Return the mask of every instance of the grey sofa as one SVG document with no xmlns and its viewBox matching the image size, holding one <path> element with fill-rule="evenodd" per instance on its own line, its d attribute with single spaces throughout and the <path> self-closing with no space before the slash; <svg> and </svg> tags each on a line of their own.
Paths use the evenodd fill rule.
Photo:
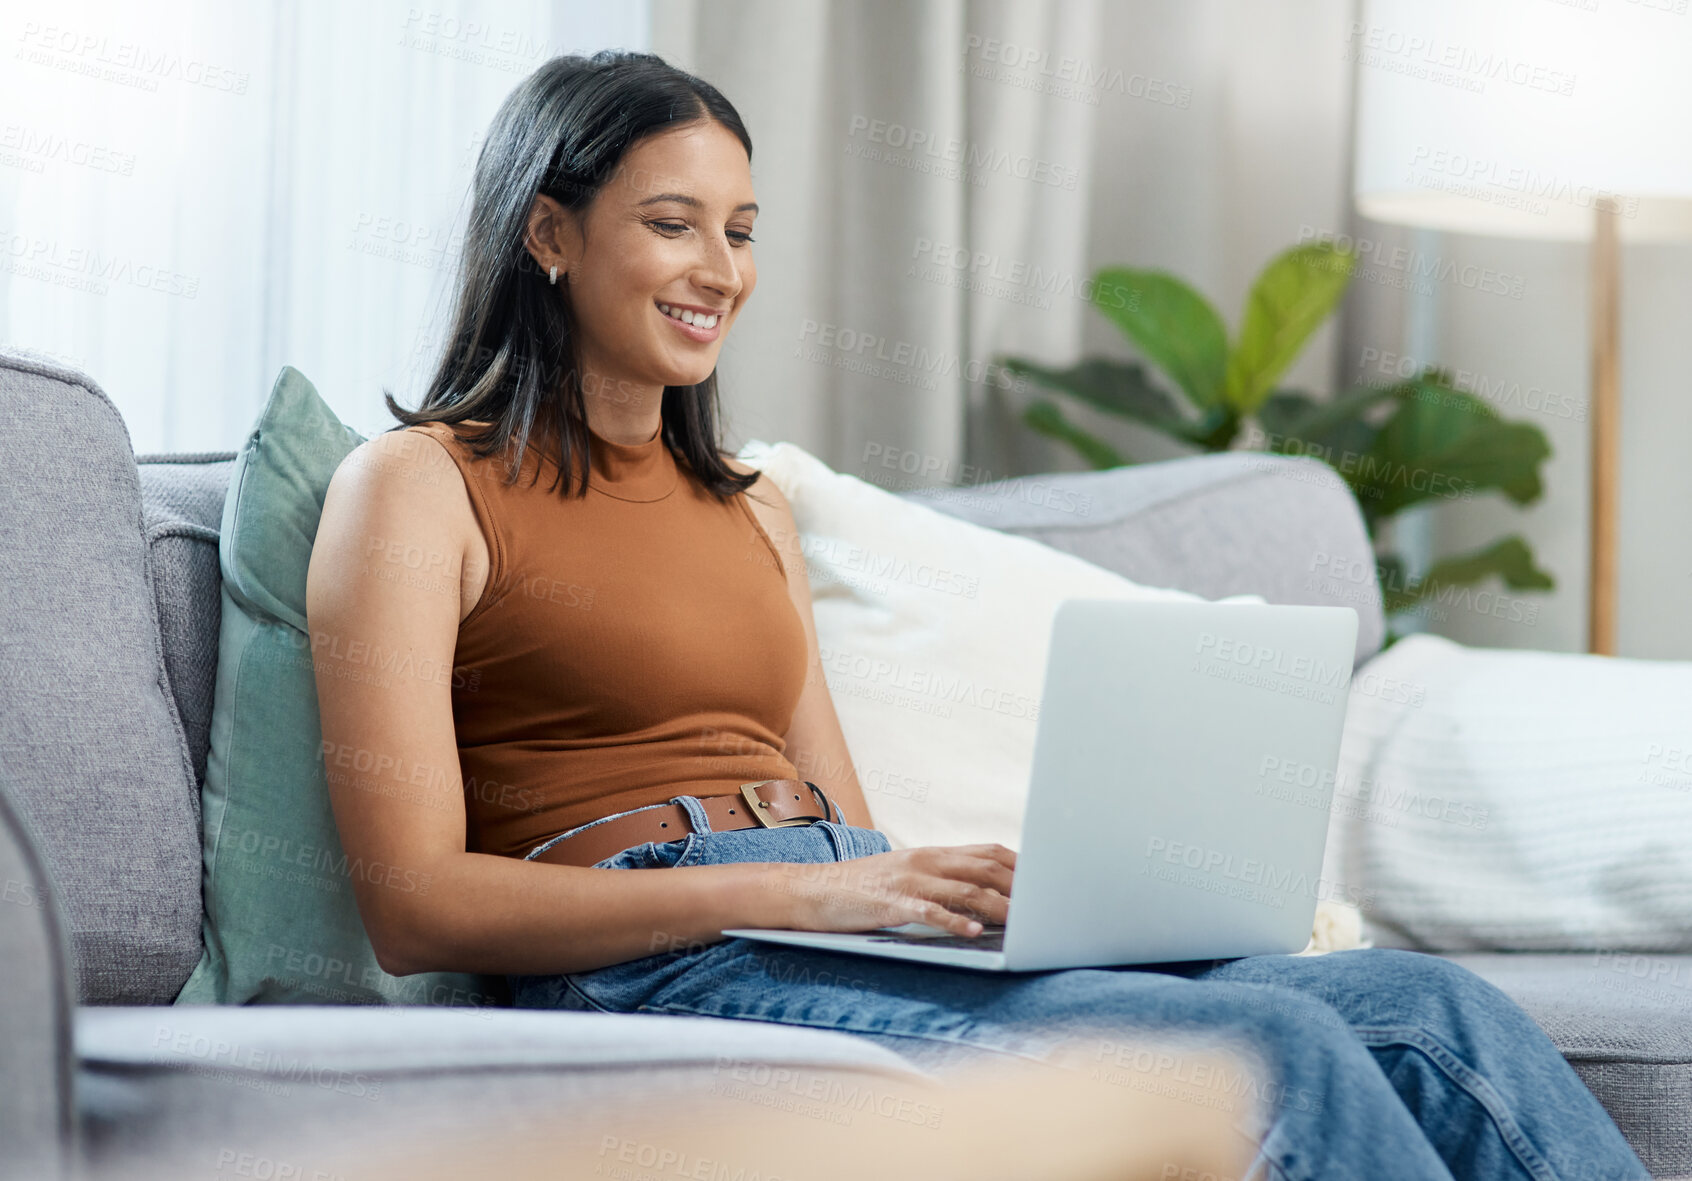
<svg viewBox="0 0 1692 1181">
<path fill-rule="evenodd" d="M 723 1059 L 790 1065 L 851 1080 L 920 1076 L 899 1056 L 846 1033 L 712 1019 L 480 1009 L 173 1006 L 173 999 L 202 953 L 198 788 L 205 770 L 219 622 L 217 536 L 232 454 L 134 455 L 122 417 L 90 378 L 42 356 L 0 347 L 0 553 L 4 614 L 0 637 L 0 1174 L 23 1177 L 313 1176 L 320 1153 L 466 1129 L 519 1128 L 539 1119 L 592 1121 L 596 1113 L 708 1090 Z M 1146 583 L 1183 587 L 1208 596 L 1255 591 L 1276 602 L 1343 602 L 1360 610 L 1359 660 L 1377 651 L 1383 634 L 1378 604 L 1311 576 L 1319 560 L 1370 561 L 1356 504 L 1314 461 L 1225 454 L 1103 473 L 1062 474 L 974 489 L 968 498 L 909 492 L 941 509 L 1044 542 Z M 1692 1093 L 1692 1019 L 1657 982 L 1617 971 L 1601 955 L 1460 957 L 1517 997 L 1552 1035 L 1658 1176 L 1692 1175 L 1687 1109 Z"/>
</svg>

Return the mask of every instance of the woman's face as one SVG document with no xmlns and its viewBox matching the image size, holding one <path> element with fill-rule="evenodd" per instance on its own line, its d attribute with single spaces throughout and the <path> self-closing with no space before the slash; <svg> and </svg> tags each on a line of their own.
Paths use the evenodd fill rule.
<svg viewBox="0 0 1692 1181">
<path fill-rule="evenodd" d="M 584 392 L 638 405 L 661 397 L 664 386 L 688 386 L 704 381 L 714 370 L 723 341 L 757 280 L 750 239 L 756 214 L 747 153 L 738 139 L 719 124 L 708 121 L 647 137 L 626 152 L 618 168 L 580 217 L 557 218 L 556 244 L 562 253 L 558 291 L 571 301 L 584 370 Z M 551 264 L 537 252 L 543 270 Z"/>
</svg>

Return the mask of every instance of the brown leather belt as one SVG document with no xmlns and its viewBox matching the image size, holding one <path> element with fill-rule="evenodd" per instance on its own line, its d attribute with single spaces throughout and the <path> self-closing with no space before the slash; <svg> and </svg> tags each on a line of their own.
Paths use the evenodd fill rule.
<svg viewBox="0 0 1692 1181">
<path fill-rule="evenodd" d="M 827 797 L 811 782 L 797 779 L 776 779 L 743 784 L 736 793 L 699 798 L 713 831 L 803 825 L 832 818 Z M 667 803 L 641 809 L 553 840 L 542 852 L 531 853 L 526 860 L 588 867 L 638 844 L 679 840 L 695 831 L 683 806 Z M 823 815 L 815 813 L 820 799 Z"/>
</svg>

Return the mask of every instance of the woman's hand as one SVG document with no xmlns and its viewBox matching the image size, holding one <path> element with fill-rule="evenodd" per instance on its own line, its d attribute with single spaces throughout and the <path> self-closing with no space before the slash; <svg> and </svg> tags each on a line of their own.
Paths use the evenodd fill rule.
<svg viewBox="0 0 1692 1181">
<path fill-rule="evenodd" d="M 916 921 L 963 936 L 979 935 L 983 922 L 1005 923 L 1017 853 L 1001 844 L 990 843 L 958 846 L 918 847 L 837 862 L 809 863 L 768 863 L 760 884 L 778 894 L 777 905 L 770 910 L 773 920 L 762 925 L 821 931 L 856 932 Z"/>
</svg>

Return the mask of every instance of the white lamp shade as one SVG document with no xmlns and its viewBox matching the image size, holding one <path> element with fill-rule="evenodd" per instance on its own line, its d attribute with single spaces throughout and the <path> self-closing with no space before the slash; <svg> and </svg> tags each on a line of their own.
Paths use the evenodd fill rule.
<svg viewBox="0 0 1692 1181">
<path fill-rule="evenodd" d="M 1346 52 L 1357 59 L 1356 199 L 1360 213 L 1374 220 L 1493 235 L 1556 239 L 1589 238 L 1598 197 L 1615 196 L 1622 240 L 1692 239 L 1692 19 L 1687 0 L 1364 0 L 1361 17 L 1350 29 Z"/>
</svg>

